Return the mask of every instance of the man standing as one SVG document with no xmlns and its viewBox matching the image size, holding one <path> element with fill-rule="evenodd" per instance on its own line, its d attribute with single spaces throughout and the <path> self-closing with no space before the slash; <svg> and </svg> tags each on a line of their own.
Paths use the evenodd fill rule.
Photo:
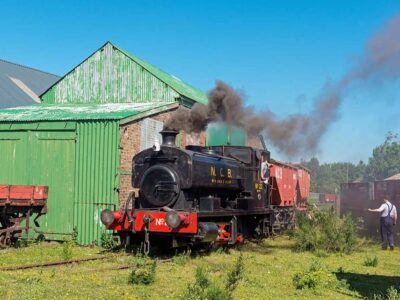
<svg viewBox="0 0 400 300">
<path fill-rule="evenodd" d="M 388 243 L 392 251 L 394 248 L 394 226 L 397 221 L 397 211 L 395 205 L 389 202 L 387 194 L 384 197 L 384 203 L 377 209 L 368 209 L 369 211 L 374 212 L 381 212 L 380 223 L 380 227 L 382 242 L 382 249 L 386 251 Z"/>
</svg>

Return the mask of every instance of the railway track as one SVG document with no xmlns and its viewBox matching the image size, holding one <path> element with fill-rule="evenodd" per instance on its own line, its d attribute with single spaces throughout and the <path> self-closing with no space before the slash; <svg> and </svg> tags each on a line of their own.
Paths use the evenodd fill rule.
<svg viewBox="0 0 400 300">
<path fill-rule="evenodd" d="M 4 267 L 0 268 L 0 271 L 12 271 L 29 269 L 40 268 L 51 267 L 55 267 L 67 265 L 71 265 L 78 264 L 84 262 L 99 260 L 103 260 L 112 257 L 110 256 L 99 256 L 101 257 L 96 257 L 79 259 L 75 259 L 59 261 L 51 262 L 36 264 L 29 264 L 16 266 L 12 266 Z"/>
<path fill-rule="evenodd" d="M 59 261 L 45 263 L 35 264 L 29 264 L 16 266 L 0 267 L 0 271 L 13 271 L 31 269 L 39 268 L 54 267 L 59 267 L 67 265 L 76 265 L 85 262 L 100 260 L 105 260 L 114 256 L 99 256 L 101 257 L 96 257 L 79 259 L 75 259 Z M 138 266 L 137 264 L 128 264 L 130 265 L 125 265 L 114 267 L 99 269 L 95 269 L 94 271 L 117 270 L 121 270 L 134 268 Z M 172 257 L 167 259 L 157 260 L 158 263 L 164 263 L 173 261 Z"/>
</svg>

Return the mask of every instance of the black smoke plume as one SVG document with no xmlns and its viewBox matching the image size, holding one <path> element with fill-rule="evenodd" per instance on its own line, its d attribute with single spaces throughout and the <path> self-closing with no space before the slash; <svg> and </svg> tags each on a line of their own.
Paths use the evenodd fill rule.
<svg viewBox="0 0 400 300">
<path fill-rule="evenodd" d="M 261 113 L 255 112 L 253 108 L 244 106 L 243 97 L 229 86 L 221 81 L 216 81 L 216 87 L 210 92 L 208 105 L 195 104 L 191 110 L 179 108 L 165 126 L 176 129 L 182 129 L 189 133 L 198 133 L 206 129 L 208 123 L 216 121 L 223 121 L 228 123 L 245 127 L 249 135 L 264 134 L 270 142 L 285 154 L 289 156 L 303 155 L 309 153 L 314 153 L 318 148 L 320 140 L 329 127 L 338 117 L 338 108 L 345 95 L 354 83 L 368 83 L 372 81 L 385 81 L 400 78 L 400 14 L 390 19 L 381 30 L 368 40 L 364 52 L 350 70 L 338 81 L 326 83 L 314 101 L 313 107 L 309 114 L 296 114 L 280 120 L 272 111 L 265 111 Z"/>
</svg>

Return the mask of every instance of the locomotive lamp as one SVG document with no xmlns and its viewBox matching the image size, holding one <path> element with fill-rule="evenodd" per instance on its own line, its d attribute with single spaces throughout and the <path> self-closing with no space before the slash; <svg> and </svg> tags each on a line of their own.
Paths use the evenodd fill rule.
<svg viewBox="0 0 400 300">
<path fill-rule="evenodd" d="M 165 219 L 166 224 L 171 228 L 174 229 L 178 228 L 179 226 L 183 224 L 187 225 L 189 220 L 187 215 L 178 212 L 168 207 L 163 207 L 163 210 L 168 212 L 167 213 Z"/>
<path fill-rule="evenodd" d="M 106 209 L 101 212 L 101 221 L 104 225 L 108 226 L 112 224 L 113 223 L 115 219 L 114 216 L 114 212 L 108 209 Z"/>
<path fill-rule="evenodd" d="M 106 209 L 101 212 L 101 222 L 107 227 L 112 224 L 116 222 L 120 222 L 123 217 L 123 213 L 119 211 L 112 211 L 108 209 Z"/>
<path fill-rule="evenodd" d="M 179 227 L 181 223 L 181 218 L 178 212 L 171 210 L 166 215 L 166 222 L 169 227 L 175 229 Z"/>
</svg>

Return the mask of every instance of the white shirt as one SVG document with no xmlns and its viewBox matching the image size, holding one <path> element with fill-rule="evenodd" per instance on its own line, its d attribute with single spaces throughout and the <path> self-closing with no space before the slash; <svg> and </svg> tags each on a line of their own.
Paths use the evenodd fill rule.
<svg viewBox="0 0 400 300">
<path fill-rule="evenodd" d="M 397 211 L 395 205 L 394 205 L 389 202 L 384 202 L 378 209 L 378 211 L 381 212 L 381 217 L 385 217 L 388 216 L 389 210 L 391 209 L 390 215 L 392 218 L 396 218 L 397 216 Z"/>
</svg>

